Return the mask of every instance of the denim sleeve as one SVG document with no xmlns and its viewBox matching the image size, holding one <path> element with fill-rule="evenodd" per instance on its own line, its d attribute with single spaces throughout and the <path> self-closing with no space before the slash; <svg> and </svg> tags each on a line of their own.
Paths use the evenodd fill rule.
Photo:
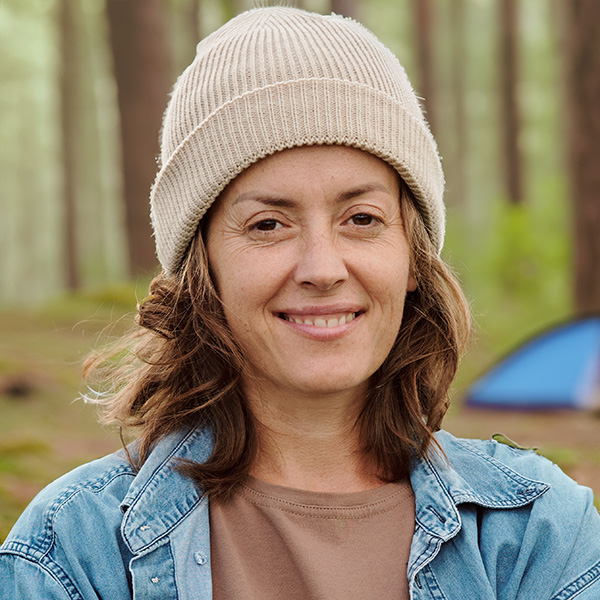
<svg viewBox="0 0 600 600">
<path fill-rule="evenodd" d="M 128 574 L 128 563 L 131 557 L 121 538 L 120 529 L 122 518 L 120 503 L 128 488 L 132 477 L 129 466 L 108 457 L 78 468 L 53 482 L 38 494 L 19 518 L 0 549 L 0 600 L 108 600 L 130 598 Z"/>
<path fill-rule="evenodd" d="M 536 597 L 534 590 L 544 587 L 545 593 L 539 596 L 551 600 L 600 600 L 600 515 L 594 504 L 594 497 L 592 489 L 579 485 L 548 460 L 527 451 L 518 450 L 499 444 L 493 444 L 494 456 L 507 463 L 521 474 L 551 484 L 551 489 L 534 503 L 521 549 L 521 557 L 525 558 L 522 567 L 523 579 L 520 586 L 520 592 L 529 584 L 528 590 L 521 598 Z"/>
<path fill-rule="evenodd" d="M 49 564 L 44 566 L 22 554 L 12 553 L 1 553 L 0 558 L 0 600 L 81 600 L 81 595 L 75 590 L 69 591 L 60 577 Z"/>
<path fill-rule="evenodd" d="M 580 523 L 579 530 L 571 549 L 569 559 L 561 575 L 561 581 L 566 583 L 552 596 L 552 600 L 598 600 L 600 596 L 600 516 L 593 503 L 593 496 L 591 490 L 587 490 L 587 506 Z"/>
</svg>

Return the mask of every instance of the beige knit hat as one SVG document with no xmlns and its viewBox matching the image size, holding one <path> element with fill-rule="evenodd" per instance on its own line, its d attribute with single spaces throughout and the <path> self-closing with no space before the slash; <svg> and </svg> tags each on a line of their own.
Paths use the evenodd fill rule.
<svg viewBox="0 0 600 600">
<path fill-rule="evenodd" d="M 393 166 L 414 193 L 417 205 L 434 245 L 441 250 L 444 235 L 443 174 L 436 146 L 404 69 L 393 55 L 371 32 L 355 21 L 335 15 L 325 16 L 292 8 L 273 7 L 254 9 L 237 16 L 198 44 L 196 58 L 178 79 L 164 117 L 161 145 L 161 167 L 151 191 L 151 212 L 158 257 L 166 273 L 177 272 L 202 217 L 229 182 L 253 163 L 280 150 L 298 146 L 330 144 L 345 145 L 368 151 Z"/>
</svg>

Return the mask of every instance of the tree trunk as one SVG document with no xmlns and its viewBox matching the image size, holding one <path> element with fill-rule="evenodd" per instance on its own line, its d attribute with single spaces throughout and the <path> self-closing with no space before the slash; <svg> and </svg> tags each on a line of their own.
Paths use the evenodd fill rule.
<svg viewBox="0 0 600 600">
<path fill-rule="evenodd" d="M 60 53 L 60 83 L 63 173 L 65 286 L 71 291 L 80 288 L 80 276 L 78 266 L 77 224 L 76 211 L 76 185 L 78 142 L 79 88 L 78 84 L 80 72 L 79 56 L 80 56 L 77 40 L 77 29 L 71 0 L 61 0 L 59 7 Z"/>
<path fill-rule="evenodd" d="M 149 218 L 149 190 L 156 172 L 156 157 L 159 151 L 158 134 L 167 100 L 170 83 L 165 7 L 161 0 L 107 0 L 107 10 L 119 105 L 126 211 L 126 225 L 128 237 L 129 269 L 131 275 L 147 273 L 157 267 Z"/>
<path fill-rule="evenodd" d="M 193 43 L 195 46 L 202 38 L 202 21 L 201 0 L 191 0 L 188 8 L 189 28 Z"/>
<path fill-rule="evenodd" d="M 499 52 L 501 61 L 500 71 L 501 81 L 501 114 L 502 150 L 504 170 L 505 190 L 510 202 L 514 204 L 521 204 L 523 197 L 522 172 L 522 159 L 519 144 L 520 118 L 517 89 L 518 83 L 518 27 L 517 0 L 500 0 L 499 6 L 500 12 L 500 27 L 501 31 Z"/>
<path fill-rule="evenodd" d="M 358 20 L 358 8 L 356 0 L 331 0 L 331 12 L 340 15 L 353 18 Z"/>
<path fill-rule="evenodd" d="M 571 0 L 565 4 L 567 57 L 566 72 L 567 89 L 568 141 L 570 176 L 570 188 L 574 209 L 574 285 L 575 307 L 578 314 L 600 313 L 600 143 L 600 18 L 600 3 L 596 0 Z"/>
<path fill-rule="evenodd" d="M 78 82 L 80 98 L 80 105 L 78 113 L 78 162 L 77 173 L 78 177 L 77 198 L 84 200 L 78 202 L 78 226 L 79 238 L 78 245 L 79 265 L 83 287 L 88 283 L 96 284 L 107 281 L 111 268 L 109 263 L 112 241 L 107 220 L 110 205 L 114 206 L 118 200 L 104 188 L 107 175 L 107 165 L 103 150 L 103 136 L 110 137 L 102 129 L 100 118 L 101 109 L 98 100 L 98 82 L 101 77 L 99 55 L 106 51 L 104 34 L 98 31 L 102 15 L 93 14 L 84 9 L 81 0 L 71 1 L 71 6 L 76 8 L 79 62 L 80 68 Z"/>
<path fill-rule="evenodd" d="M 453 0 L 450 7 L 451 44 L 451 90 L 453 101 L 453 154 L 450 158 L 451 172 L 446 174 L 449 180 L 449 202 L 456 206 L 465 205 L 467 201 L 467 193 L 466 159 L 468 146 L 465 101 L 465 73 L 467 66 L 467 58 L 465 20 L 465 0 Z"/>
<path fill-rule="evenodd" d="M 436 134 L 435 96 L 433 66 L 433 29 L 431 0 L 414 0 L 414 6 L 416 26 L 416 40 L 418 71 L 418 94 L 424 98 L 424 106 L 428 122 L 433 133 Z"/>
</svg>

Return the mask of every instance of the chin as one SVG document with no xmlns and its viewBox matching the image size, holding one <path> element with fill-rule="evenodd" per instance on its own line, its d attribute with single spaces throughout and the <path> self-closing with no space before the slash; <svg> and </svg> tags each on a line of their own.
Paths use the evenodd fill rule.
<svg viewBox="0 0 600 600">
<path fill-rule="evenodd" d="M 315 376 L 307 380 L 295 382 L 290 385 L 290 389 L 295 389 L 297 392 L 307 394 L 319 396 L 328 396 L 332 395 L 360 393 L 364 395 L 368 387 L 368 383 L 369 379 L 357 379 L 354 373 L 346 376 L 337 377 L 333 378 L 329 375 Z"/>
</svg>

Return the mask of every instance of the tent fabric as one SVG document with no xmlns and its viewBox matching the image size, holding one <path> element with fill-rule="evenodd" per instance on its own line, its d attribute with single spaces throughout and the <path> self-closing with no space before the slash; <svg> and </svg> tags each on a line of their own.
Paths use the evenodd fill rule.
<svg viewBox="0 0 600 600">
<path fill-rule="evenodd" d="M 477 407 L 527 409 L 595 409 L 600 407 L 600 315 L 563 324 L 527 342 L 474 383 L 468 392 L 466 401 L 468 406 Z"/>
</svg>

